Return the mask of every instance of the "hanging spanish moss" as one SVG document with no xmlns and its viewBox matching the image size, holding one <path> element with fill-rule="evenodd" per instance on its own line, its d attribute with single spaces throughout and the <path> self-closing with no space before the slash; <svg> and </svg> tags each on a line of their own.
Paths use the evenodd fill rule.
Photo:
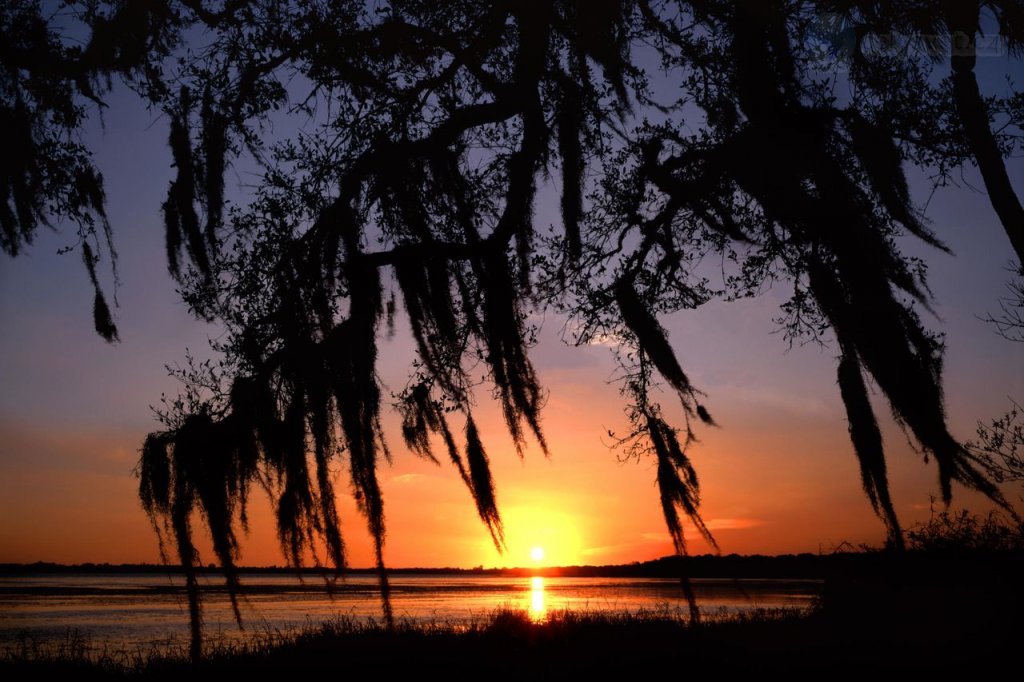
<svg viewBox="0 0 1024 682">
<path fill-rule="evenodd" d="M 868 121 L 855 112 L 849 112 L 844 121 L 850 133 L 851 146 L 866 175 L 871 188 L 879 198 L 886 211 L 916 237 L 935 247 L 947 252 L 947 248 L 925 227 L 914 213 L 906 178 L 902 168 L 902 155 L 892 138 L 879 126 Z"/>
<path fill-rule="evenodd" d="M 195 204 L 197 197 L 196 168 L 190 135 L 190 113 L 193 105 L 190 91 L 187 86 L 182 86 L 178 102 L 179 111 L 174 112 L 171 117 L 169 144 L 177 172 L 169 187 L 167 199 L 163 205 L 167 251 L 171 274 L 177 278 L 181 276 L 179 261 L 180 246 L 184 245 L 192 262 L 202 275 L 209 277 L 211 270 L 209 240 L 213 242 L 212 223 L 205 236 L 201 227 Z M 219 220 L 223 180 L 208 180 L 208 185 L 215 194 L 209 207 L 216 209 Z M 223 172 L 223 150 L 221 142 L 220 158 L 214 157 L 214 167 L 207 170 L 218 170 L 217 165 L 219 160 L 221 179 Z M 215 120 L 209 123 L 216 127 L 219 123 Z M 217 149 L 217 142 L 210 142 L 211 146 Z"/>
<path fill-rule="evenodd" d="M 505 546 L 503 526 L 497 506 L 493 480 L 490 471 L 490 464 L 471 413 L 466 415 L 466 438 L 465 459 L 461 454 L 450 429 L 446 415 L 439 401 L 433 399 L 428 384 L 419 382 L 405 391 L 400 408 L 403 414 L 402 432 L 405 443 L 410 450 L 434 462 L 439 463 L 431 450 L 430 439 L 431 434 L 441 437 L 449 457 L 472 496 L 481 519 L 487 527 L 498 550 L 503 551 Z"/>
<path fill-rule="evenodd" d="M 615 285 L 615 298 L 624 324 L 635 337 L 640 348 L 679 395 L 687 414 L 697 414 L 702 421 L 712 424 L 713 420 L 705 407 L 696 402 L 697 394 L 680 365 L 663 329 L 646 306 L 642 303 L 629 278 L 620 276 Z"/>
<path fill-rule="evenodd" d="M 337 326 L 328 338 L 330 379 L 338 409 L 340 426 L 345 440 L 356 501 L 366 517 L 373 540 L 385 621 L 390 628 L 393 621 L 389 588 L 383 557 L 385 534 L 383 501 L 377 476 L 379 458 L 380 392 L 376 375 L 377 350 L 376 345 L 377 327 L 383 311 L 381 286 L 377 269 L 361 264 L 358 246 L 350 238 L 346 244 L 349 258 L 345 274 L 349 289 L 350 306 L 348 319 Z"/>
<path fill-rule="evenodd" d="M 469 468 L 469 477 L 472 484 L 472 490 L 479 514 L 489 530 L 495 545 L 500 551 L 504 549 L 505 542 L 503 525 L 498 511 L 494 486 L 490 470 L 489 460 L 485 451 L 472 415 L 467 415 L 466 426 L 466 458 Z"/>
<path fill-rule="evenodd" d="M 686 548 L 683 528 L 678 512 L 681 511 L 691 520 L 704 539 L 717 549 L 717 545 L 709 530 L 701 519 L 698 510 L 700 502 L 698 479 L 695 470 L 680 445 L 677 433 L 656 414 L 647 414 L 647 434 L 658 461 L 657 478 L 663 510 L 671 537 L 678 553 L 685 554 Z"/>
<path fill-rule="evenodd" d="M 662 511 L 677 554 L 683 556 L 687 554 L 683 524 L 679 512 L 683 512 L 705 540 L 717 551 L 718 545 L 699 514 L 698 508 L 700 503 L 699 486 L 696 472 L 680 444 L 676 430 L 670 427 L 652 408 L 644 416 L 646 431 L 645 435 L 648 439 L 657 459 L 657 481 L 660 495 Z M 688 603 L 691 623 L 699 623 L 700 615 L 696 597 L 688 578 L 685 573 L 680 576 L 683 590 Z"/>
<path fill-rule="evenodd" d="M 108 342 L 115 342 L 119 340 L 118 333 L 99 283 L 96 271 L 96 264 L 98 260 L 87 240 L 82 242 L 82 256 L 89 278 L 94 290 L 94 301 L 93 312 L 94 326 L 97 333 Z"/>
<path fill-rule="evenodd" d="M 859 461 L 863 488 L 874 510 L 885 522 L 888 532 L 888 543 L 893 547 L 903 549 L 903 534 L 889 492 L 885 458 L 882 439 L 868 396 L 859 364 L 853 357 L 843 354 L 838 365 L 838 381 L 842 398 L 847 412 L 850 436 Z"/>
<path fill-rule="evenodd" d="M 981 1 L 977 0 L 962 0 L 958 2 L 945 2 L 941 4 L 946 25 L 951 36 L 963 36 L 967 45 L 950 40 L 950 62 L 953 99 L 965 134 L 994 208 L 1016 253 L 1019 262 L 1024 262 L 1024 208 L 1011 183 L 997 140 L 990 127 L 990 111 L 980 91 L 975 71 L 977 54 L 976 37 L 980 30 Z M 986 2 L 994 12 L 999 25 L 1000 34 L 1013 49 L 1020 51 L 1024 42 L 1024 13 L 1016 2 Z"/>
<path fill-rule="evenodd" d="M 223 422 L 215 422 L 207 415 L 198 414 L 189 417 L 173 434 L 165 432 L 151 434 L 144 444 L 139 472 L 141 501 L 162 539 L 165 533 L 171 537 L 180 563 L 185 572 L 192 628 L 192 658 L 199 657 L 202 616 L 197 576 L 198 554 L 192 542 L 192 514 L 197 510 L 202 512 L 211 536 L 215 553 L 222 566 L 229 595 L 236 619 L 242 625 L 237 600 L 240 588 L 235 561 L 237 557 L 238 545 L 234 530 L 234 523 L 239 487 L 248 486 L 247 473 L 239 469 L 236 451 L 227 439 Z"/>
<path fill-rule="evenodd" d="M 216 344 L 224 362 L 186 376 L 186 393 L 143 447 L 139 470 L 142 504 L 186 573 L 195 657 L 201 653 L 201 613 L 194 523 L 207 526 L 233 602 L 237 597 L 238 532 L 247 528 L 246 504 L 254 484 L 272 497 L 281 549 L 292 565 L 308 561 L 340 571 L 348 561 L 336 502 L 337 472 L 344 469 L 372 538 L 385 620 L 393 621 L 385 563 L 386 525 L 379 466 L 389 461 L 379 340 L 394 329 L 399 299 L 416 347 L 408 385 L 395 396 L 405 445 L 418 456 L 452 463 L 498 549 L 505 543 L 488 453 L 472 413 L 488 387 L 520 456 L 530 440 L 549 453 L 541 424 L 545 393 L 529 353 L 544 315 L 566 315 L 579 343 L 617 341 L 633 442 L 655 460 L 663 514 L 676 552 L 685 553 L 686 523 L 715 545 L 699 514 L 699 486 L 691 458 L 696 425 L 715 425 L 658 319 L 717 300 L 752 296 L 781 281 L 796 292 L 784 308 L 787 338 L 835 339 L 841 351 L 837 378 L 866 495 L 896 548 L 902 534 L 888 486 L 881 431 L 866 390 L 872 380 L 898 420 L 938 463 L 939 489 L 948 502 L 954 480 L 1006 504 L 945 424 L 941 344 L 919 317 L 932 303 L 922 266 L 896 248 L 903 235 L 945 249 L 914 202 L 903 167 L 936 164 L 939 179 L 963 163 L 978 163 L 995 209 L 1015 244 L 1020 209 L 1002 161 L 1013 140 L 991 123 L 995 111 L 1014 113 L 1012 99 L 981 94 L 971 55 L 951 54 L 951 88 L 930 83 L 935 63 L 918 54 L 877 61 L 857 44 L 844 73 L 857 97 L 841 106 L 811 47 L 813 19 L 826 9 L 853 23 L 856 33 L 902 31 L 917 40 L 977 29 L 980 2 L 925 7 L 916 2 L 679 2 L 554 0 L 550 2 L 477 4 L 385 3 L 378 14 L 361 2 L 280 8 L 248 3 L 122 3 L 88 10 L 94 32 L 76 77 L 63 81 L 71 97 L 103 94 L 98 78 L 119 74 L 167 116 L 174 173 L 163 208 L 168 266 L 192 311 L 225 327 Z M 95 290 L 95 327 L 109 341 L 118 334 L 95 272 L 104 220 L 102 181 L 78 147 L 46 160 L 47 128 L 26 80 L 25 45 L 12 45 L 18 69 L 5 62 L 0 119 L 12 142 L 0 168 L 0 247 L 17 254 L 44 220 L 43 197 L 74 188 L 74 200 L 54 203 L 80 220 L 84 262 Z M 225 173 L 243 157 L 263 170 L 247 204 L 226 200 Z M 655 371 L 680 398 L 685 422 L 675 429 L 651 399 Z M 1022 46 L 1020 15 L 1008 3 L 986 3 L 1014 50 Z M 648 67 L 632 61 L 641 45 L 655 54 L 676 95 L 654 92 Z M 544 187 L 558 172 L 560 224 L 542 225 Z M 207 48 L 170 58 L 193 33 L 208 37 Z M 709 282 L 708 262 L 722 263 L 721 283 Z M 275 122 L 304 115 L 295 135 Z M 295 76 L 312 86 L 306 99 L 296 95 Z M 694 619 L 698 607 L 684 579 Z"/>
<path fill-rule="evenodd" d="M 424 266 L 411 262 L 401 262 L 395 266 L 395 274 L 402 293 L 408 320 L 419 351 L 419 356 L 428 370 L 444 391 L 454 396 L 463 396 L 465 379 L 461 371 L 461 361 L 467 339 L 456 319 L 455 305 L 451 293 L 451 281 L 444 263 L 436 262 Z"/>
<path fill-rule="evenodd" d="M 225 118 L 214 109 L 214 101 L 211 89 L 208 85 L 203 94 L 201 113 L 203 124 L 201 139 L 201 146 L 203 157 L 204 198 L 206 213 L 205 236 L 208 248 L 216 250 L 217 245 L 217 230 L 221 225 L 223 217 L 224 199 L 224 175 L 226 168 L 226 153 L 227 135 Z"/>
<path fill-rule="evenodd" d="M 474 264 L 483 292 L 482 339 L 486 349 L 485 360 L 490 368 L 493 381 L 501 402 L 507 427 L 520 454 L 525 444 L 522 422 L 529 428 L 545 453 L 548 449 L 540 425 L 542 394 L 539 382 L 527 354 L 519 297 L 503 254 L 490 253 Z"/>
<path fill-rule="evenodd" d="M 561 209 L 569 255 L 574 260 L 578 260 L 582 251 L 580 229 L 583 209 L 584 161 L 581 137 L 585 114 L 579 86 L 572 80 L 572 76 L 568 76 L 560 82 L 560 98 L 558 108 L 558 142 L 559 154 L 562 160 L 562 182 Z"/>
</svg>

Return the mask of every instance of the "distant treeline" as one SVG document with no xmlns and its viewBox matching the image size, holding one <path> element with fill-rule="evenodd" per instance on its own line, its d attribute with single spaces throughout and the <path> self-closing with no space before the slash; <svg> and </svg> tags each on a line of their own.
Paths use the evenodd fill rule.
<svg viewBox="0 0 1024 682">
<path fill-rule="evenodd" d="M 955 573 L 966 570 L 970 573 L 985 566 L 996 565 L 1003 570 L 1011 567 L 1024 568 L 1024 552 L 977 552 L 963 553 L 909 552 L 898 554 L 883 552 L 839 552 L 830 554 L 764 555 L 705 555 L 685 557 L 669 556 L 649 561 L 618 565 L 517 568 L 433 568 L 413 567 L 391 569 L 391 574 L 432 575 L 471 575 L 505 577 L 530 576 L 561 577 L 653 577 L 676 578 L 684 575 L 690 578 L 797 579 L 824 579 L 838 575 L 875 575 L 885 573 L 924 570 L 931 575 Z M 35 574 L 179 574 L 182 570 L 175 565 L 90 563 L 67 565 L 45 562 L 29 564 L 0 564 L 0 576 Z M 243 573 L 318 576 L 334 573 L 326 568 L 300 567 L 241 567 Z M 349 575 L 376 574 L 373 568 L 350 568 L 344 572 Z M 218 575 L 221 569 L 210 563 L 202 572 Z"/>
</svg>

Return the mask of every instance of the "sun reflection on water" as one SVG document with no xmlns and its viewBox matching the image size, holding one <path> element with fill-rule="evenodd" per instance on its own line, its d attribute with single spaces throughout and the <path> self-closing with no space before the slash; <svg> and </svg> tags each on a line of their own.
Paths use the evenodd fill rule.
<svg viewBox="0 0 1024 682">
<path fill-rule="evenodd" d="M 547 611 L 545 605 L 544 582 L 544 578 L 539 576 L 531 577 L 530 584 L 531 588 L 529 613 L 530 617 L 533 622 L 544 622 L 547 618 Z"/>
</svg>

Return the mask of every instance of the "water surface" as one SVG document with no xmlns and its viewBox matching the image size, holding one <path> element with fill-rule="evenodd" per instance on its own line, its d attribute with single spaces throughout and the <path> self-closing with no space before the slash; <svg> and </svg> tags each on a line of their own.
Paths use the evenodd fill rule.
<svg viewBox="0 0 1024 682">
<path fill-rule="evenodd" d="M 188 642 L 188 610 L 183 577 L 154 574 L 52 574 L 42 575 L 0 576 L 0 650 L 33 644 L 50 645 L 73 638 L 84 638 L 92 648 L 110 651 L 180 649 Z M 652 611 L 683 615 L 687 608 L 678 581 L 663 578 L 509 577 L 450 574 L 418 575 L 391 573 L 392 601 L 396 618 L 421 623 L 463 624 L 485 618 L 502 607 L 525 611 L 536 621 L 544 621 L 553 611 L 612 612 Z M 380 619 L 381 609 L 375 576 L 352 574 L 329 589 L 322 579 L 281 574 L 242 574 L 245 593 L 240 604 L 245 630 L 240 631 L 234 620 L 221 577 L 205 576 L 204 620 L 210 641 L 239 641 L 256 634 L 285 633 L 341 617 L 362 620 Z M 820 589 L 820 582 L 805 580 L 697 579 L 693 581 L 702 611 L 714 615 L 761 609 L 806 609 Z"/>
</svg>

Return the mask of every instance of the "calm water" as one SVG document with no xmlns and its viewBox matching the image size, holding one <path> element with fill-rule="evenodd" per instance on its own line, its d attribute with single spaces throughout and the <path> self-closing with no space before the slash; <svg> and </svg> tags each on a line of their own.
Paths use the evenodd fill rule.
<svg viewBox="0 0 1024 682">
<path fill-rule="evenodd" d="M 181 577 L 122 574 L 0 576 L 0 650 L 20 646 L 29 641 L 46 645 L 65 641 L 71 634 L 83 636 L 91 646 L 110 650 L 179 648 L 188 642 L 188 611 Z M 542 621 L 553 611 L 565 609 L 592 612 L 633 612 L 651 610 L 685 613 L 686 606 L 676 580 L 652 578 L 614 578 L 510 577 L 392 574 L 391 579 L 395 617 L 420 622 L 464 623 L 485 617 L 500 607 L 527 611 L 532 619 Z M 361 619 L 381 618 L 375 577 L 367 575 L 349 576 L 329 595 L 319 579 L 280 575 L 242 575 L 247 592 L 241 603 L 245 632 L 236 628 L 226 595 L 215 591 L 205 597 L 204 619 L 211 640 L 236 640 L 263 633 L 287 632 L 340 617 Z M 760 608 L 808 608 L 821 585 L 813 581 L 744 580 L 702 580 L 694 581 L 703 612 L 712 614 L 731 613 Z M 205 584 L 216 591 L 218 578 L 210 576 Z"/>
</svg>

